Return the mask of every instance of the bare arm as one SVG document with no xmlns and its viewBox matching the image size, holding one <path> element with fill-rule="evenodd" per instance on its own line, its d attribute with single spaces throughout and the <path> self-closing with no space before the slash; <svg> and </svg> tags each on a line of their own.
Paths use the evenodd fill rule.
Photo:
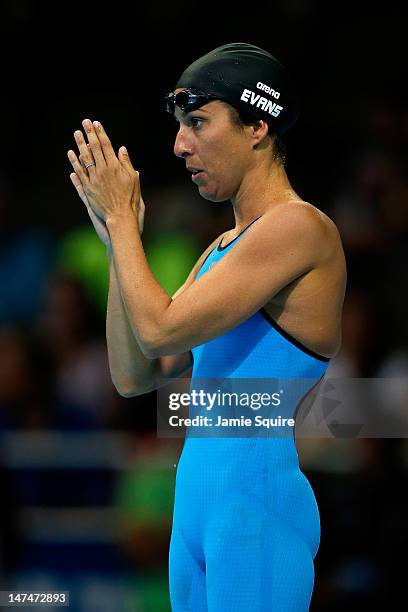
<svg viewBox="0 0 408 612">
<path fill-rule="evenodd" d="M 105 224 L 92 210 L 85 194 L 80 180 L 76 173 L 71 173 L 70 178 L 86 208 L 98 236 L 106 247 L 109 258 L 109 289 L 107 313 L 106 330 L 109 364 L 112 380 L 119 394 L 125 397 L 131 397 L 149 392 L 165 384 L 165 379 L 177 378 L 188 372 L 192 365 L 192 354 L 189 350 L 176 355 L 165 356 L 149 359 L 142 352 L 132 330 L 120 291 L 116 270 L 112 255 L 112 248 L 108 231 Z M 172 298 L 173 300 L 192 284 L 199 269 L 210 251 L 216 244 L 217 238 L 200 257 L 191 271 L 187 279 Z M 140 233 L 142 233 L 144 222 L 144 204 L 141 197 L 138 213 L 138 222 Z M 88 164 L 93 158 L 90 157 L 82 160 Z M 88 144 L 87 153 L 91 155 Z"/>
<path fill-rule="evenodd" d="M 150 392 L 164 384 L 163 379 L 177 377 L 188 371 L 192 364 L 191 352 L 187 351 L 179 355 L 149 359 L 143 355 L 131 329 L 121 295 L 114 265 L 113 258 L 110 258 L 110 272 L 109 291 L 107 311 L 106 332 L 109 363 L 112 380 L 119 394 L 125 397 L 130 397 Z"/>
<path fill-rule="evenodd" d="M 294 280 L 309 273 L 322 259 L 322 245 L 327 245 L 324 229 L 315 212 L 305 204 L 294 204 L 290 206 L 278 205 L 253 224 L 234 248 L 189 287 L 175 300 L 170 299 L 154 278 L 148 265 L 134 219 L 129 216 L 113 216 L 107 219 L 122 298 L 126 306 L 130 325 L 142 351 L 150 360 L 165 355 L 176 355 L 224 334 L 245 321 Z"/>
<path fill-rule="evenodd" d="M 139 346 L 129 323 L 128 317 L 121 294 L 113 259 L 110 255 L 110 277 L 106 329 L 109 363 L 112 380 L 119 394 L 125 397 L 130 397 L 150 392 L 166 384 L 165 380 L 179 377 L 186 373 L 192 366 L 192 356 L 191 351 L 186 351 L 179 354 L 149 359 L 144 355 Z M 215 245 L 215 240 L 201 256 L 190 273 L 186 281 L 173 296 L 173 300 L 192 284 L 197 273 L 207 255 Z"/>
</svg>

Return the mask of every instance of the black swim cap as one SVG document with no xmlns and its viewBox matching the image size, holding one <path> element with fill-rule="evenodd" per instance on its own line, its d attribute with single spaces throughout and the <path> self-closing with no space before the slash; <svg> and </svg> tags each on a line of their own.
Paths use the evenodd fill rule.
<svg viewBox="0 0 408 612">
<path fill-rule="evenodd" d="M 176 84 L 176 88 L 189 88 L 202 91 L 252 115 L 257 119 L 262 119 L 268 123 L 272 132 L 283 133 L 295 124 L 299 115 L 299 104 L 297 92 L 290 78 L 282 64 L 268 52 L 258 47 L 244 43 L 229 43 L 211 51 L 194 62 L 185 70 Z"/>
</svg>

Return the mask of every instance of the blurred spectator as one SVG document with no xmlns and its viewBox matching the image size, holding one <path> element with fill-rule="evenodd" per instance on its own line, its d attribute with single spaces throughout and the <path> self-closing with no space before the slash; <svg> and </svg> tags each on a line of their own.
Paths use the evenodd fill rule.
<svg viewBox="0 0 408 612">
<path fill-rule="evenodd" d="M 51 419 L 52 391 L 52 366 L 46 354 L 33 339 L 30 335 L 23 331 L 13 328 L 0 328 L 0 429 L 39 429 L 48 427 Z"/>
<path fill-rule="evenodd" d="M 0 173 L 0 325 L 13 324 L 31 324 L 38 313 L 51 262 L 53 249 L 52 241 L 44 229 L 39 230 L 24 222 L 24 214 L 13 199 L 9 186 L 4 175 Z"/>
<path fill-rule="evenodd" d="M 58 407 L 54 426 L 67 427 L 91 428 L 104 426 L 110 409 L 110 404 L 114 390 L 110 377 L 104 335 L 104 320 L 90 301 L 82 284 L 73 278 L 61 275 L 51 278 L 46 296 L 42 315 L 37 327 L 36 331 L 54 361 L 56 370 L 55 395 Z"/>
<path fill-rule="evenodd" d="M 365 376 L 368 368 L 372 350 L 374 323 L 372 311 L 368 300 L 364 292 L 357 288 L 349 287 L 346 293 L 343 311 L 342 328 L 342 344 L 339 353 L 332 359 L 326 374 L 326 378 L 334 377 L 338 378 L 345 377 L 358 377 Z"/>
<path fill-rule="evenodd" d="M 121 512 L 122 540 L 122 549 L 129 563 L 129 579 L 134 589 L 133 609 L 143 612 L 170 612 L 168 576 L 168 557 L 172 520 L 176 465 L 181 448 L 180 440 L 159 440 L 154 432 L 146 432 L 142 435 L 136 435 L 129 439 L 129 468 L 119 476 L 117 485 L 116 502 Z"/>
<path fill-rule="evenodd" d="M 337 187 L 331 207 L 331 213 L 341 235 L 346 251 L 352 254 L 361 252 L 374 251 L 382 246 L 383 236 L 382 227 L 379 223 L 379 209 L 380 199 L 388 183 L 395 178 L 395 167 L 392 161 L 388 156 L 374 148 L 363 150 L 354 157 L 351 172 L 346 173 L 343 183 Z"/>
<path fill-rule="evenodd" d="M 89 225 L 77 227 L 66 233 L 59 242 L 56 250 L 55 273 L 69 276 L 78 281 L 86 291 L 88 301 L 92 302 L 98 310 L 99 316 L 105 317 L 109 282 L 108 259 L 105 247 L 97 235 L 89 219 Z"/>
<path fill-rule="evenodd" d="M 383 316 L 387 323 L 391 319 L 391 324 L 387 326 L 387 343 L 385 347 L 403 343 L 408 347 L 408 322 L 406 314 L 408 307 L 408 285 L 404 280 L 406 276 L 406 267 L 408 259 L 408 183 L 406 177 L 406 169 L 401 167 L 398 175 L 393 182 L 389 184 L 380 203 L 380 223 L 387 238 L 386 245 L 377 271 L 378 279 L 375 285 L 377 292 L 381 292 L 383 305 L 382 310 Z"/>
</svg>

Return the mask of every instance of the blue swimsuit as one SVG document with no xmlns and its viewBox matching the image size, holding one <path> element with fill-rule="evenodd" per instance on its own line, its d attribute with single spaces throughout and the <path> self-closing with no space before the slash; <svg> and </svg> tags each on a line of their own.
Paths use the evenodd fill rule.
<svg viewBox="0 0 408 612">
<path fill-rule="evenodd" d="M 314 558 L 318 549 L 320 538 L 319 512 L 313 490 L 300 468 L 294 436 L 281 438 L 242 438 L 186 437 L 177 470 L 173 525 L 169 556 L 170 593 L 173 612 L 303 612 L 308 611 L 314 583 Z M 192 349 L 194 360 L 192 384 L 195 378 L 263 378 L 298 378 L 318 382 L 328 368 L 329 360 L 307 349 L 283 330 L 261 309 L 240 325 L 223 335 Z M 246 230 L 225 247 L 217 246 L 208 256 L 198 274 L 197 279 L 233 248 Z M 292 417 L 297 409 L 294 404 Z"/>
</svg>

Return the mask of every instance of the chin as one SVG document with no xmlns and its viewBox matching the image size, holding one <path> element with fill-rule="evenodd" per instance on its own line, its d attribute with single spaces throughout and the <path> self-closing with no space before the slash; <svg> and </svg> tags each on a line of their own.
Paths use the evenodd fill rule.
<svg viewBox="0 0 408 612">
<path fill-rule="evenodd" d="M 211 192 L 207 191 L 206 192 L 204 188 L 200 189 L 199 187 L 199 194 L 205 199 L 211 202 L 217 203 L 222 202 L 224 202 L 231 199 L 231 196 L 227 194 L 218 194 Z"/>
</svg>

